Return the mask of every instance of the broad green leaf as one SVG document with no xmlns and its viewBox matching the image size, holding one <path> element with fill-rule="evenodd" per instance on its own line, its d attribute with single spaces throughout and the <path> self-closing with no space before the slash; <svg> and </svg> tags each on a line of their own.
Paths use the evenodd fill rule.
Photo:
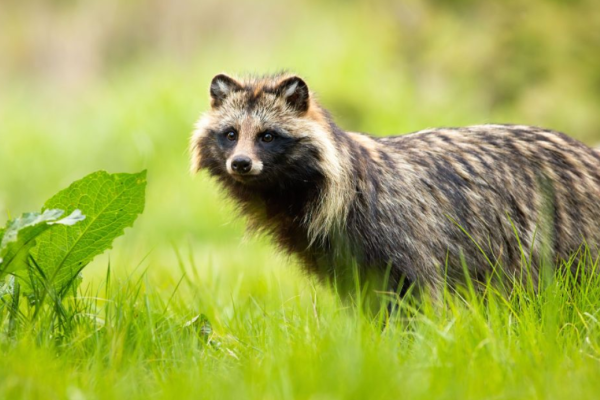
<svg viewBox="0 0 600 400">
<path fill-rule="evenodd" d="M 8 243 L 16 241 L 20 230 L 26 228 L 42 224 L 42 223 L 47 224 L 48 222 L 55 221 L 63 215 L 64 211 L 60 209 L 49 209 L 41 213 L 25 213 L 13 220 L 9 221 L 0 243 L 0 250 L 6 247 Z"/>
<path fill-rule="evenodd" d="M 85 220 L 71 227 L 59 226 L 46 232 L 37 239 L 37 244 L 31 251 L 36 268 L 42 271 L 50 285 L 59 290 L 68 283 L 96 256 L 111 248 L 113 240 L 124 233 L 125 228 L 132 226 L 138 215 L 143 212 L 145 200 L 146 171 L 136 174 L 110 174 L 104 171 L 100 171 L 91 174 L 73 183 L 46 202 L 44 209 L 60 208 L 69 212 L 79 208 L 86 217 Z"/>
<path fill-rule="evenodd" d="M 27 267 L 27 257 L 37 238 L 42 234 L 53 228 L 58 228 L 58 225 L 72 225 L 86 218 L 81 214 L 80 210 L 74 210 L 72 214 L 65 218 L 59 220 L 65 211 L 58 209 L 48 209 L 41 213 L 26 213 L 21 216 L 9 222 L 0 240 L 0 279 L 2 279 L 8 274 Z"/>
</svg>

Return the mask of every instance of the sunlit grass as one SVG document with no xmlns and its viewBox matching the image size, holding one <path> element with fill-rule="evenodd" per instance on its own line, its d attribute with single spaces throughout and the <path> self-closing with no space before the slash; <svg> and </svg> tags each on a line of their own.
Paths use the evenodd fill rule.
<svg viewBox="0 0 600 400">
<path fill-rule="evenodd" d="M 379 312 L 364 311 L 356 297 L 340 299 L 332 289 L 277 267 L 277 260 L 267 253 L 256 258 L 264 265 L 255 273 L 246 275 L 242 272 L 253 265 L 236 265 L 235 260 L 222 265 L 198 265 L 186 254 L 179 255 L 182 265 L 180 272 L 153 274 L 141 268 L 126 277 L 111 277 L 108 271 L 105 280 L 83 287 L 78 297 L 64 302 L 65 321 L 59 323 L 51 305 L 33 321 L 26 305 L 21 305 L 22 320 L 12 337 L 2 337 L 3 356 L 0 362 L 0 397 L 7 398 L 261 398 L 285 399 L 300 398 L 520 398 L 595 398 L 600 388 L 600 324 L 598 313 L 600 301 L 600 277 L 597 273 L 555 274 L 536 292 L 521 286 L 503 294 L 490 284 L 480 293 L 446 291 L 443 304 L 403 299 L 391 319 L 383 306 Z M 0 310 L 3 332 L 8 323 L 8 305 Z"/>
</svg>

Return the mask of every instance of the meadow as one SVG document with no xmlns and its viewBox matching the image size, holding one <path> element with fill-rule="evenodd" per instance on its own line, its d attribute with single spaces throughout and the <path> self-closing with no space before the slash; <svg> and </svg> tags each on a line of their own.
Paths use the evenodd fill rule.
<svg viewBox="0 0 600 400">
<path fill-rule="evenodd" d="M 464 1 L 299 2 L 285 6 L 282 1 L 175 3 L 170 7 L 133 1 L 119 7 L 111 2 L 5 2 L 7 13 L 0 14 L 0 67 L 0 225 L 26 211 L 39 211 L 46 200 L 72 182 L 97 170 L 132 173 L 147 170 L 146 205 L 133 227 L 83 270 L 83 280 L 74 296 L 65 296 L 60 311 L 67 322 L 56 326 L 56 307 L 50 301 L 37 315 L 25 301 L 19 305 L 19 320 L 11 319 L 10 301 L 0 305 L 0 399 L 184 399 L 188 398 L 243 399 L 530 399 L 597 398 L 600 388 L 600 277 L 591 274 L 575 285 L 571 276 L 554 276 L 536 293 L 525 286 L 507 295 L 490 287 L 484 297 L 468 290 L 447 295 L 442 308 L 405 301 L 401 318 L 387 320 L 384 314 L 364 311 L 360 294 L 347 298 L 302 272 L 296 260 L 277 253 L 268 238 L 247 236 L 233 206 L 206 175 L 189 174 L 188 141 L 195 120 L 208 106 L 208 83 L 218 71 L 265 73 L 286 68 L 301 74 L 343 128 L 383 135 L 405 133 L 433 126 L 457 126 L 490 122 L 523 123 L 559 129 L 593 146 L 600 140 L 600 11 L 593 1 L 542 1 L 497 3 Z"/>
</svg>

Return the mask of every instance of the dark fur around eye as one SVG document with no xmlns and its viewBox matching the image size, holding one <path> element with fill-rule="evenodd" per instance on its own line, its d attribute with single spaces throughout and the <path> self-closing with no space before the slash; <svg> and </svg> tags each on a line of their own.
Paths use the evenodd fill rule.
<svg viewBox="0 0 600 400">
<path fill-rule="evenodd" d="M 229 148 L 234 147 L 236 143 L 238 138 L 238 131 L 232 128 L 228 128 L 220 132 L 215 132 L 214 134 L 220 147 L 225 148 Z"/>
<path fill-rule="evenodd" d="M 233 131 L 231 131 L 226 134 L 226 138 L 231 141 L 233 141 L 237 140 L 237 133 Z"/>
<path fill-rule="evenodd" d="M 285 158 L 292 152 L 298 143 L 297 139 L 282 136 L 275 134 L 273 140 L 265 142 L 262 135 L 260 136 L 257 144 L 260 149 L 260 156 L 266 164 L 275 163 L 284 163 Z"/>
<path fill-rule="evenodd" d="M 266 143 L 270 143 L 274 141 L 279 136 L 277 132 L 270 130 L 268 130 L 263 132 L 259 135 L 259 139 L 263 142 Z"/>
</svg>

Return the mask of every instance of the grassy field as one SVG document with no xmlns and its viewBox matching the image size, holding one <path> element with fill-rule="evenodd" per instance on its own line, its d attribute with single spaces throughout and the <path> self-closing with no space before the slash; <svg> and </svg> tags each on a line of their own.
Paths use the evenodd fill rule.
<svg viewBox="0 0 600 400">
<path fill-rule="evenodd" d="M 110 284 L 88 287 L 65 306 L 74 321 L 57 337 L 47 335 L 49 318 L 43 316 L 12 340 L 4 337 L 0 392 L 3 398 L 135 399 L 160 398 L 245 398 L 274 399 L 401 398 L 422 399 L 491 398 L 524 399 L 596 398 L 600 385 L 598 378 L 600 350 L 600 325 L 597 305 L 600 300 L 598 276 L 587 280 L 575 293 L 566 280 L 555 280 L 536 296 L 523 290 L 508 297 L 490 294 L 484 301 L 476 295 L 448 296 L 444 310 L 422 307 L 418 312 L 406 303 L 403 318 L 383 325 L 381 320 L 362 313 L 356 303 L 340 301 L 331 291 L 311 285 L 296 274 L 282 271 L 267 252 L 254 251 L 252 264 L 260 270 L 233 279 L 219 268 L 236 268 L 236 261 L 206 263 L 213 268 L 195 268 L 191 260 L 182 262 L 193 269 L 182 279 L 166 272 L 160 280 L 138 272 L 125 279 L 108 279 Z"/>
<path fill-rule="evenodd" d="M 188 171 L 187 143 L 194 121 L 208 105 L 207 86 L 217 72 L 266 72 L 288 67 L 302 75 L 343 128 L 385 134 L 404 133 L 433 126 L 452 126 L 493 122 L 511 122 L 545 126 L 564 131 L 589 144 L 600 142 L 600 56 L 600 15 L 594 1 L 531 1 L 521 7 L 510 0 L 505 7 L 465 1 L 350 3 L 304 1 L 287 6 L 274 1 L 223 3 L 214 1 L 188 8 L 179 4 L 179 20 L 156 5 L 140 13 L 141 2 L 131 1 L 118 15 L 143 18 L 139 24 L 108 24 L 102 3 L 71 13 L 67 2 L 47 2 L 67 16 L 42 18 L 46 14 L 9 1 L 14 19 L 0 14 L 0 47 L 7 56 L 0 65 L 0 147 L 0 214 L 8 219 L 26 211 L 39 210 L 46 198 L 92 171 L 133 172 L 148 169 L 146 210 L 110 251 L 84 269 L 84 280 L 77 297 L 65 301 L 66 324 L 54 327 L 51 306 L 33 320 L 30 309 L 22 303 L 22 320 L 12 329 L 6 306 L 0 310 L 0 398 L 13 399 L 245 399 L 597 399 L 600 388 L 600 277 L 589 277 L 575 289 L 567 276 L 551 280 L 537 296 L 524 288 L 506 296 L 491 292 L 484 298 L 466 292 L 447 296 L 444 308 L 404 303 L 402 318 L 384 322 L 382 315 L 364 312 L 359 298 L 341 299 L 334 291 L 301 272 L 295 261 L 278 254 L 267 238 L 245 237 L 243 224 L 216 185 L 203 174 L 193 177 Z M 41 46 L 60 53 L 62 47 L 50 47 L 52 35 L 67 50 L 72 36 L 97 53 L 97 65 L 77 52 L 73 58 L 28 52 L 35 28 L 52 26 Z M 226 10 L 231 22 L 225 27 L 212 22 Z M 95 41 L 112 28 L 104 48 Z M 105 25 L 86 24 L 98 17 Z"/>
</svg>

